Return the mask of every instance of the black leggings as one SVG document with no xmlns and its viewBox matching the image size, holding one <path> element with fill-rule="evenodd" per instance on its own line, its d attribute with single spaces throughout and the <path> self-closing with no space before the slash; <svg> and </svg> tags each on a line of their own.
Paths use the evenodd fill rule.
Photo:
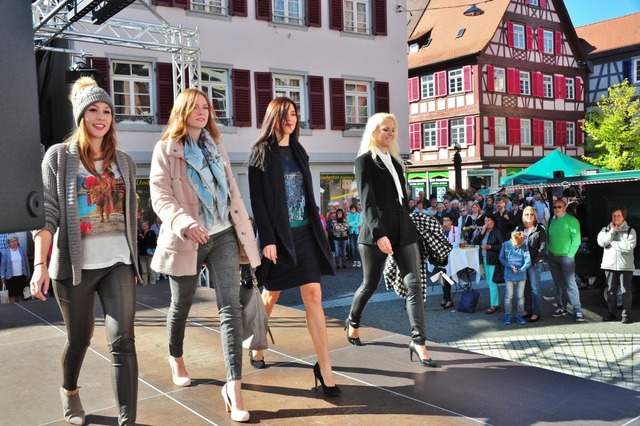
<svg viewBox="0 0 640 426">
<path fill-rule="evenodd" d="M 406 302 L 406 307 L 411 327 L 411 337 L 416 344 L 425 345 L 425 329 L 424 306 L 419 267 L 419 252 L 418 243 L 393 248 L 393 257 L 400 269 L 404 284 L 408 291 Z M 358 328 L 365 306 L 376 291 L 381 281 L 387 256 L 376 246 L 359 244 L 360 253 L 363 271 L 363 282 L 355 293 L 349 316 L 349 321 L 354 328 Z"/>
<path fill-rule="evenodd" d="M 113 360 L 112 365 L 112 382 L 119 411 L 119 425 L 135 424 L 137 411 L 138 369 L 134 338 L 134 329 L 136 294 L 135 274 L 132 266 L 119 263 L 111 267 L 93 270 L 82 270 L 81 283 L 74 286 L 71 278 L 59 281 L 53 280 L 54 291 L 66 326 L 67 340 L 62 354 L 63 388 L 71 391 L 77 389 L 77 383 L 84 358 L 94 332 L 95 318 L 95 297 L 99 295 L 104 317 L 107 340 Z"/>
</svg>

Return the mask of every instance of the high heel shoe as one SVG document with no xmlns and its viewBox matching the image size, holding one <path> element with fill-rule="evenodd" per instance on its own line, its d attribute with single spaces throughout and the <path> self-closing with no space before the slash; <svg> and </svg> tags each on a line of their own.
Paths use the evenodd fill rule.
<svg viewBox="0 0 640 426">
<path fill-rule="evenodd" d="M 422 365 L 435 368 L 436 366 L 437 368 L 437 363 L 430 358 L 426 359 L 421 358 L 415 346 L 415 344 L 413 341 L 409 344 L 410 358 L 411 362 L 413 362 L 413 354 L 415 353 L 418 357 Z"/>
<path fill-rule="evenodd" d="M 175 362 L 174 357 L 170 356 L 168 359 L 171 368 L 172 376 L 172 380 L 174 385 L 182 387 L 189 387 L 192 382 L 188 375 L 186 376 L 179 376 L 177 363 Z"/>
<path fill-rule="evenodd" d="M 450 301 L 446 303 L 447 304 L 442 305 L 444 310 L 448 309 L 452 309 L 454 306 L 453 302 Z"/>
<path fill-rule="evenodd" d="M 318 363 L 316 363 L 313 368 L 314 375 L 315 389 L 318 390 L 318 381 L 320 381 L 323 391 L 326 396 L 336 396 L 342 393 L 337 385 L 330 387 L 326 386 L 323 379 L 320 368 Z"/>
<path fill-rule="evenodd" d="M 222 386 L 221 392 L 222 396 L 225 403 L 226 411 L 231 413 L 231 420 L 237 422 L 246 422 L 249 420 L 250 416 L 249 412 L 245 410 L 234 410 L 231 403 L 227 390 L 227 384 Z"/>
<path fill-rule="evenodd" d="M 345 322 L 345 325 L 344 330 L 346 330 L 347 340 L 350 344 L 357 346 L 363 346 L 363 344 L 358 336 L 354 338 L 349 336 L 349 328 L 350 326 L 355 329 L 360 328 L 358 327 L 352 326 L 350 321 L 348 318 Z"/>
<path fill-rule="evenodd" d="M 79 397 L 79 393 L 72 395 L 68 395 L 65 391 L 65 389 L 61 387 L 60 392 L 63 410 L 63 415 L 66 421 L 71 424 L 76 425 L 84 425 L 85 419 L 85 414 Z"/>
<path fill-rule="evenodd" d="M 254 359 L 252 354 L 252 350 L 249 351 L 250 364 L 256 369 L 263 369 L 267 368 L 266 362 L 265 362 L 264 358 L 260 360 L 256 360 Z"/>
</svg>

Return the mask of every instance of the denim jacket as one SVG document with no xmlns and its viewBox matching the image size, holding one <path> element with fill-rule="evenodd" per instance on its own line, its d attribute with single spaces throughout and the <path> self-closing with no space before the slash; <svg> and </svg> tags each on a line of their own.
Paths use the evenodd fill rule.
<svg viewBox="0 0 640 426">
<path fill-rule="evenodd" d="M 528 248 L 525 244 L 515 248 L 510 240 L 503 243 L 500 251 L 499 260 L 504 266 L 504 277 L 505 281 L 521 281 L 526 280 L 526 271 L 531 265 L 531 260 Z M 514 266 L 517 268 L 517 272 L 512 271 Z"/>
</svg>

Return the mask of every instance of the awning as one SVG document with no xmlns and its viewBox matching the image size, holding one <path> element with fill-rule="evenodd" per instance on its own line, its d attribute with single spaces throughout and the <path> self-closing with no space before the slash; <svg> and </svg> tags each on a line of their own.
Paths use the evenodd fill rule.
<svg viewBox="0 0 640 426">
<path fill-rule="evenodd" d="M 630 171 L 612 172 L 600 173 L 591 175 L 568 177 L 564 178 L 554 179 L 544 183 L 525 185 L 515 185 L 506 187 L 507 190 L 527 189 L 545 187 L 562 187 L 574 185 L 608 184 L 620 182 L 640 181 L 640 170 L 628 170 Z"/>
</svg>

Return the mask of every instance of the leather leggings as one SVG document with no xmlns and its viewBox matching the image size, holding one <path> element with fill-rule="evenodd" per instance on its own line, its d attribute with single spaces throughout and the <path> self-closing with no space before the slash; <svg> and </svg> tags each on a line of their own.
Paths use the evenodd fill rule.
<svg viewBox="0 0 640 426">
<path fill-rule="evenodd" d="M 406 302 L 406 308 L 411 327 L 411 337 L 416 344 L 425 345 L 425 318 L 422 286 L 420 281 L 419 256 L 418 243 L 409 245 L 393 247 L 393 256 L 400 269 L 403 281 L 408 291 Z M 376 291 L 381 281 L 387 256 L 376 246 L 359 244 L 363 273 L 363 281 L 354 296 L 349 316 L 350 325 L 354 328 L 359 327 L 361 317 L 367 303 Z"/>
</svg>

